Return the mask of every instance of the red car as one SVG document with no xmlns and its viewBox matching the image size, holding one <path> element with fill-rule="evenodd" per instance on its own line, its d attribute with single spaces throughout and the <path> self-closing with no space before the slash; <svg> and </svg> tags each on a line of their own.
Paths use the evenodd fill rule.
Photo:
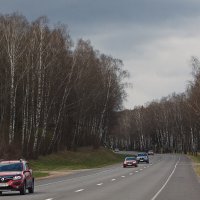
<svg viewBox="0 0 200 200">
<path fill-rule="evenodd" d="M 19 191 L 21 195 L 27 194 L 26 193 L 27 188 L 30 194 L 34 192 L 34 178 L 32 174 L 32 170 L 29 168 L 28 163 L 27 161 L 20 159 L 22 160 L 5 161 L 1 161 L 0 164 L 0 194 L 1 196 L 4 191 Z"/>
<path fill-rule="evenodd" d="M 124 168 L 129 166 L 133 166 L 137 167 L 138 165 L 137 158 L 135 157 L 126 157 L 124 161 L 123 166 Z"/>
</svg>

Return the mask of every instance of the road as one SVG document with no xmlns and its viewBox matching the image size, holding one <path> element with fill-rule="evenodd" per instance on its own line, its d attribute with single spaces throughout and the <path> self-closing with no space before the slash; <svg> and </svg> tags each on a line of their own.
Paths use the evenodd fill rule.
<svg viewBox="0 0 200 200">
<path fill-rule="evenodd" d="M 175 155 L 169 154 L 167 155 L 155 155 L 150 157 L 150 164 L 139 164 L 139 167 L 135 168 L 122 168 L 121 164 L 108 167 L 80 172 L 63 177 L 59 177 L 45 180 L 36 181 L 35 192 L 34 194 L 29 194 L 22 196 L 15 193 L 4 193 L 4 196 L 0 197 L 1 200 L 57 200 L 136 200 L 200 200 L 200 182 L 193 170 L 190 160 L 185 155 Z"/>
</svg>

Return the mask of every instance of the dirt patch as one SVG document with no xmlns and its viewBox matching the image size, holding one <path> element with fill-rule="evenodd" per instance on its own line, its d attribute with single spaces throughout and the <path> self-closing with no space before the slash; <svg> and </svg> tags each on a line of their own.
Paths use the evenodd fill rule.
<svg viewBox="0 0 200 200">
<path fill-rule="evenodd" d="M 90 169 L 83 169 L 81 170 L 64 170 L 50 171 L 41 171 L 39 172 L 49 173 L 49 175 L 44 177 L 40 177 L 36 179 L 38 180 L 52 178 L 62 176 L 73 174 L 78 173 L 76 172 L 87 171 Z"/>
</svg>

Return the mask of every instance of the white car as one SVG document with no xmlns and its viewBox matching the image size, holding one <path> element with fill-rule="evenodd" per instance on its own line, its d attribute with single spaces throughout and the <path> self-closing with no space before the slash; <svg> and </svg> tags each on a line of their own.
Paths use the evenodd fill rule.
<svg viewBox="0 0 200 200">
<path fill-rule="evenodd" d="M 138 153 L 137 158 L 138 163 L 143 162 L 149 163 L 149 158 L 147 153 Z"/>
<path fill-rule="evenodd" d="M 114 152 L 119 152 L 119 150 L 120 149 L 116 148 L 115 147 Z"/>
</svg>

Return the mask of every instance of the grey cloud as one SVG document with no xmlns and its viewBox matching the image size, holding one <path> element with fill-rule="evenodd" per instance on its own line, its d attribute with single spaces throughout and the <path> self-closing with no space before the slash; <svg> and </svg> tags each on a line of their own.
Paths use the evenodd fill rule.
<svg viewBox="0 0 200 200">
<path fill-rule="evenodd" d="M 117 21 L 122 24 L 126 21 L 130 21 L 141 24 L 141 23 L 148 24 L 164 23 L 169 20 L 174 20 L 177 18 L 195 16 L 199 14 L 200 2 L 192 0 L 170 0 L 166 1 L 158 0 L 95 0 L 56 0 L 33 0 L 35 1 L 27 0 L 1 0 L 0 5 L 1 3 L 0 10 L 3 11 L 8 11 L 19 10 L 17 11 L 27 12 L 28 15 L 36 17 L 42 13 L 47 15 L 54 20 L 57 18 L 57 20 L 63 19 L 67 19 L 71 22 L 75 21 L 81 24 L 82 22 L 91 24 L 92 23 L 103 23 Z"/>
<path fill-rule="evenodd" d="M 184 90 L 186 81 L 190 78 L 189 73 L 188 61 L 191 55 L 198 55 L 200 51 L 200 30 L 199 26 L 200 16 L 200 0 L 55 0 L 0 0 L 0 13 L 8 13 L 16 11 L 20 12 L 30 20 L 33 20 L 42 15 L 46 15 L 50 19 L 50 23 L 54 24 L 60 21 L 61 23 L 68 24 L 73 39 L 82 38 L 91 40 L 93 47 L 104 53 L 112 55 L 123 60 L 126 69 L 130 71 L 131 77 L 129 82 L 133 83 L 133 88 L 127 90 L 129 96 L 125 106 L 130 107 L 133 105 L 143 104 L 147 101 L 151 101 L 151 99 L 167 95 L 172 92 Z M 162 85 L 164 89 L 158 89 Z"/>
<path fill-rule="evenodd" d="M 187 23 L 185 19 L 199 17 L 200 2 L 193 0 L 194 1 L 184 0 L 170 0 L 166 1 L 158 0 L 87 0 L 33 0 L 35 1 L 27 0 L 1 0 L 0 5 L 0 12 L 4 13 L 16 11 L 22 12 L 27 18 L 32 20 L 42 15 L 46 15 L 50 20 L 51 23 L 61 22 L 69 25 L 69 29 L 71 30 L 75 37 L 80 37 L 96 31 L 94 34 L 102 34 L 102 32 L 109 31 L 115 35 L 114 31 L 123 31 L 123 33 L 132 34 L 133 41 L 136 46 L 141 41 L 156 38 L 161 32 L 167 34 L 166 26 L 172 29 L 177 29 L 177 26 L 184 27 Z"/>
</svg>

